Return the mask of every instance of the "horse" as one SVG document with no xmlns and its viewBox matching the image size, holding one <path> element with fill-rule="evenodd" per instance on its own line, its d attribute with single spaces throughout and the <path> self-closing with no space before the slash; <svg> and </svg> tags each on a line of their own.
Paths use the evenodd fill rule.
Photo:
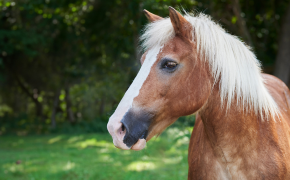
<svg viewBox="0 0 290 180">
<path fill-rule="evenodd" d="M 145 15 L 150 22 L 146 27 L 140 39 L 145 52 L 140 59 L 142 65 L 137 75 L 108 122 L 107 128 L 113 139 L 114 145 L 118 148 L 126 150 L 142 150 L 153 136 L 158 135 L 180 117 L 196 113 L 196 122 L 190 140 L 188 152 L 188 179 L 222 180 L 229 179 L 263 179 L 267 180 L 282 179 L 290 179 L 290 92 L 287 86 L 280 80 L 274 76 L 262 73 L 261 64 L 248 46 L 236 37 L 226 32 L 219 24 L 214 22 L 209 16 L 202 14 L 182 14 L 169 6 L 169 18 L 163 18 L 144 9 Z"/>
</svg>

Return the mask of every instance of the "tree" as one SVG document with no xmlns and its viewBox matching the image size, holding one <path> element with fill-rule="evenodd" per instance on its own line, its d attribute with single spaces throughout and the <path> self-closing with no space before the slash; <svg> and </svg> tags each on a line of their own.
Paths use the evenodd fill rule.
<svg viewBox="0 0 290 180">
<path fill-rule="evenodd" d="M 12 117 L 9 123 L 22 124 L 29 122 L 36 123 L 41 127 L 55 127 L 66 123 L 75 125 L 81 122 L 91 122 L 97 119 L 105 123 L 112 112 L 133 80 L 140 67 L 140 55 L 138 38 L 144 26 L 148 22 L 142 12 L 144 8 L 163 17 L 168 17 L 168 6 L 172 6 L 182 11 L 182 7 L 189 12 L 202 12 L 210 15 L 232 34 L 239 36 L 242 40 L 253 47 L 258 57 L 262 62 L 267 73 L 272 73 L 278 48 L 277 43 L 281 25 L 284 23 L 280 40 L 287 36 L 289 25 L 287 18 L 282 22 L 281 18 L 286 12 L 286 3 L 289 7 L 290 0 L 249 1 L 243 0 L 202 0 L 198 1 L 188 0 L 133 0 L 127 1 L 113 0 L 109 1 L 93 0 L 53 0 L 39 1 L 17 0 L 0 0 L 0 119 L 0 123 Z M 287 43 L 281 40 L 279 44 L 279 54 L 287 53 Z M 277 59 L 276 68 L 280 66 L 287 69 L 286 65 L 282 63 L 280 56 L 285 58 L 290 55 L 278 55 Z M 284 74 L 289 72 L 283 69 Z"/>
<path fill-rule="evenodd" d="M 287 12 L 284 19 L 281 29 L 281 33 L 279 41 L 279 48 L 276 60 L 275 66 L 275 70 L 274 74 L 279 78 L 286 84 L 289 86 L 290 86 L 290 3 L 289 3 Z"/>
</svg>

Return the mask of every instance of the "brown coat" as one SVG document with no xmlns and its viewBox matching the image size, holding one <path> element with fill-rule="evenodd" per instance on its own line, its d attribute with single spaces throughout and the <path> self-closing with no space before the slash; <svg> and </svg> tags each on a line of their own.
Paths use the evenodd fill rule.
<svg viewBox="0 0 290 180">
<path fill-rule="evenodd" d="M 266 86 L 278 105 L 281 113 L 280 119 L 274 120 L 262 120 L 252 113 L 245 114 L 234 104 L 227 113 L 219 105 L 219 98 L 218 88 L 215 88 L 212 95 L 205 106 L 200 110 L 196 118 L 196 123 L 190 141 L 188 158 L 189 168 L 188 179 L 206 179 L 210 180 L 227 179 L 265 179 L 269 180 L 280 179 L 290 179 L 290 92 L 286 85 L 279 79 L 271 75 L 263 74 L 263 77 L 267 82 Z"/>
</svg>

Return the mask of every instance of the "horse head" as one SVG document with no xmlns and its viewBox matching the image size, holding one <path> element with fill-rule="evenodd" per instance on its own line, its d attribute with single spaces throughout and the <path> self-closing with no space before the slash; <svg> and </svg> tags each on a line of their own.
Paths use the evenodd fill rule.
<svg viewBox="0 0 290 180">
<path fill-rule="evenodd" d="M 192 38 L 193 27 L 181 14 L 171 7 L 169 7 L 169 18 L 164 19 L 145 10 L 144 12 L 149 21 L 152 23 L 163 21 L 171 21 L 170 26 L 161 29 L 165 31 L 169 31 L 170 40 L 151 45 L 141 57 L 141 68 L 130 87 L 125 94 L 113 115 L 110 118 L 107 127 L 113 139 L 114 144 L 117 148 L 139 150 L 143 149 L 148 141 L 154 136 L 159 134 L 166 128 L 177 120 L 181 116 L 189 115 L 200 109 L 206 102 L 210 94 L 212 83 L 212 79 L 208 68 L 208 64 L 200 60 L 198 54 L 196 45 Z"/>
</svg>

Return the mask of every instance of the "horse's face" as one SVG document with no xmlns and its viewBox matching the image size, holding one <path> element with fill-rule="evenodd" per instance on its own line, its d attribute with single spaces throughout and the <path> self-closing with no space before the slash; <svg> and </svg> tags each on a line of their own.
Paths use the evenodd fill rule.
<svg viewBox="0 0 290 180">
<path fill-rule="evenodd" d="M 110 118 L 108 125 L 108 130 L 112 136 L 115 146 L 122 149 L 128 149 L 139 150 L 145 147 L 146 141 L 150 140 L 153 136 L 162 132 L 167 127 L 173 123 L 178 117 L 188 115 L 193 113 L 200 109 L 206 101 L 210 93 L 211 86 L 207 64 L 201 62 L 197 57 L 195 44 L 191 40 L 191 29 L 187 27 L 190 24 L 176 11 L 171 8 L 170 16 L 176 35 L 176 36 L 161 47 L 156 46 L 144 53 L 141 59 L 142 67 L 114 113 Z M 179 22 L 174 21 L 173 18 L 179 18 Z M 185 25 L 187 31 L 181 29 Z M 145 15 L 152 17 L 152 13 Z M 180 23 L 183 22 L 188 24 L 184 24 Z"/>
</svg>

